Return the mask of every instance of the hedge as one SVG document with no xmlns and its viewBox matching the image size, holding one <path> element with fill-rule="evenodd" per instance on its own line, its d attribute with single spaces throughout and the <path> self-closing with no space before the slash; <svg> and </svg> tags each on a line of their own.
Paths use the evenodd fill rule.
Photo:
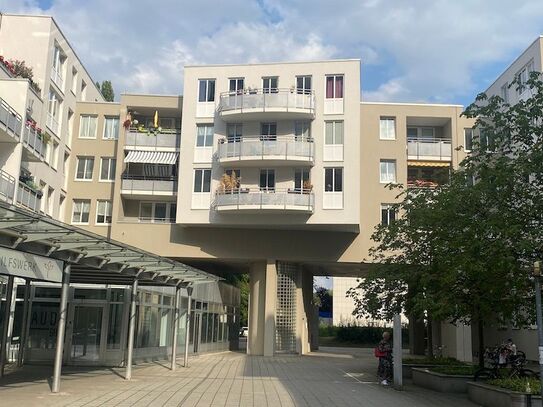
<svg viewBox="0 0 543 407">
<path fill-rule="evenodd" d="M 367 326 L 329 326 L 321 325 L 319 328 L 319 336 L 324 337 L 335 337 L 337 341 L 349 343 L 368 344 L 373 344 L 377 345 L 382 338 L 383 333 L 388 330 L 392 335 L 392 329 L 390 328 Z M 407 345 L 408 342 L 408 332 L 407 328 L 402 328 L 402 342 Z"/>
</svg>

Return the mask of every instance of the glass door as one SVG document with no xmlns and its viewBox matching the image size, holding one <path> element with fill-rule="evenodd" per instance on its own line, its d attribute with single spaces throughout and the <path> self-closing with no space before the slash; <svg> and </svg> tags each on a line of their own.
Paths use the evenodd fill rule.
<svg viewBox="0 0 543 407">
<path fill-rule="evenodd" d="M 75 304 L 73 314 L 72 330 L 70 354 L 70 362 L 73 364 L 96 363 L 100 362 L 102 358 L 102 325 L 104 314 L 104 305 L 83 305 Z"/>
</svg>

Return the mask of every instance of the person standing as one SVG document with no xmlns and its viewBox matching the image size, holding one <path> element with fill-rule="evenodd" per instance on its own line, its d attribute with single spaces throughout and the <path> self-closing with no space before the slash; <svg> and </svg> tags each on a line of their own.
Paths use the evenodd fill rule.
<svg viewBox="0 0 543 407">
<path fill-rule="evenodd" d="M 393 367 L 392 360 L 392 345 L 390 339 L 391 337 L 390 332 L 386 331 L 383 334 L 382 339 L 379 343 L 376 349 L 376 357 L 377 355 L 379 360 L 378 367 L 378 377 L 381 384 L 385 386 L 388 386 L 392 380 Z"/>
</svg>

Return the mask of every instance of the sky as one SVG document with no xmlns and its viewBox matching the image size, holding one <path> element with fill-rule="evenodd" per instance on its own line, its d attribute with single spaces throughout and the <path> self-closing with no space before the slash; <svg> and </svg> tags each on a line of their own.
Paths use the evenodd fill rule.
<svg viewBox="0 0 543 407">
<path fill-rule="evenodd" d="M 469 104 L 479 92 L 484 90 L 509 64 L 543 32 L 543 0 L 360 0 L 282 0 L 190 0 L 0 0 L 0 11 L 15 13 L 39 13 L 53 16 L 95 80 L 111 80 L 117 95 L 123 92 L 181 94 L 184 64 L 264 62 L 290 60 L 315 60 L 333 58 L 360 58 L 362 63 L 362 99 L 368 101 L 421 102 Z"/>
</svg>

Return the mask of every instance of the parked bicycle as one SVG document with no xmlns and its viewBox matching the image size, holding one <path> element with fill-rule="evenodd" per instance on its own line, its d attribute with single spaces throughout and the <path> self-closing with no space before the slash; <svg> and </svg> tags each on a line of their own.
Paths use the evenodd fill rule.
<svg viewBox="0 0 543 407">
<path fill-rule="evenodd" d="M 490 367 L 483 367 L 475 372 L 474 377 L 474 381 L 484 381 L 499 378 L 512 378 L 539 377 L 539 374 L 532 370 L 524 367 L 526 364 L 526 357 L 524 352 L 516 350 L 516 346 L 510 340 L 492 349 L 488 348 L 485 352 L 485 360 Z"/>
</svg>

